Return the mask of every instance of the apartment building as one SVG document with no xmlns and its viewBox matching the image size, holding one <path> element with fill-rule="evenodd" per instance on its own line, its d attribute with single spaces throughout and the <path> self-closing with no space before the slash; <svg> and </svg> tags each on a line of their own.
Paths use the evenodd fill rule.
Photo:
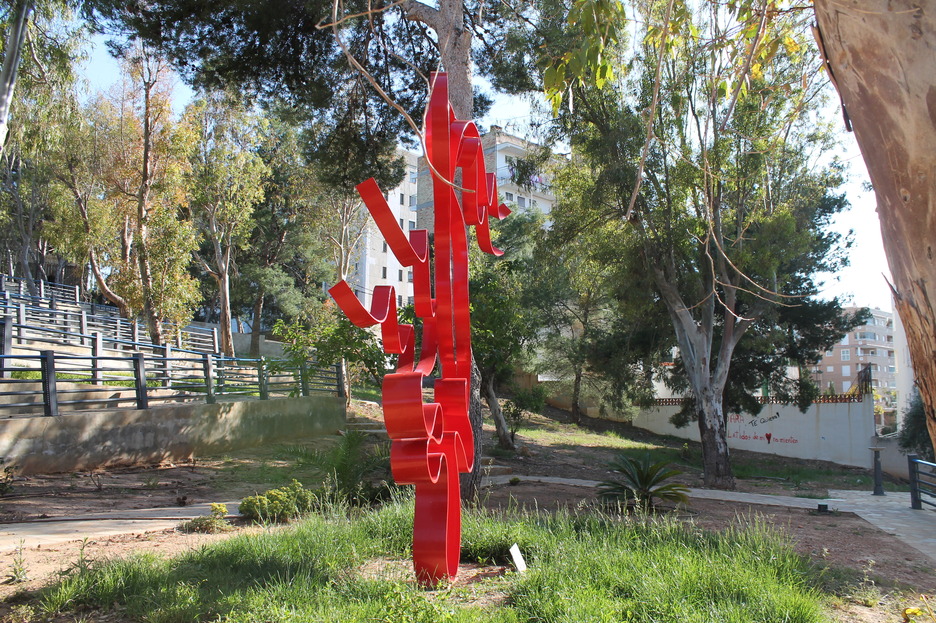
<svg viewBox="0 0 936 623">
<path fill-rule="evenodd" d="M 532 176 L 522 187 L 514 181 L 516 162 L 528 156 L 539 145 L 507 133 L 499 126 L 494 125 L 481 138 L 486 170 L 496 175 L 500 200 L 513 210 L 537 209 L 548 215 L 551 211 L 556 201 L 547 176 L 539 173 Z M 433 222 L 433 193 L 430 172 L 422 156 L 419 161 L 417 204 L 417 222 L 419 228 L 431 229 Z"/>
<path fill-rule="evenodd" d="M 412 273 L 410 269 L 401 265 L 389 248 L 373 220 L 368 213 L 367 222 L 357 248 L 357 256 L 352 273 L 348 276 L 348 281 L 362 303 L 369 309 L 375 287 L 381 285 L 390 285 L 395 288 L 398 308 L 412 303 L 413 295 Z M 404 150 L 399 151 L 405 162 L 405 174 L 403 180 L 399 186 L 385 193 L 388 204 L 404 231 L 416 228 L 417 178 L 417 155 Z"/>
<path fill-rule="evenodd" d="M 893 423 L 897 400 L 897 376 L 900 345 L 895 339 L 894 314 L 874 307 L 868 323 L 855 328 L 830 350 L 826 352 L 820 361 L 813 369 L 813 378 L 824 392 L 845 393 L 851 389 L 859 372 L 868 366 L 871 372 L 871 384 L 874 391 L 879 427 Z M 852 307 L 846 310 L 854 313 L 858 308 Z"/>
<path fill-rule="evenodd" d="M 522 187 L 513 181 L 516 161 L 526 157 L 537 146 L 523 139 L 506 133 L 499 126 L 492 126 L 491 130 L 481 137 L 487 171 L 496 173 L 500 199 L 513 210 L 538 209 L 548 214 L 556 201 L 546 176 L 536 174 Z M 370 307 L 374 288 L 380 285 L 393 285 L 396 291 L 398 308 L 412 302 L 414 296 L 411 270 L 399 264 L 372 219 L 368 218 L 368 223 L 358 244 L 358 254 L 348 282 L 365 306 Z M 405 159 L 406 173 L 400 186 L 384 193 L 389 205 L 405 232 L 415 228 L 432 230 L 433 221 L 431 177 L 424 158 L 402 149 L 399 154 Z"/>
</svg>

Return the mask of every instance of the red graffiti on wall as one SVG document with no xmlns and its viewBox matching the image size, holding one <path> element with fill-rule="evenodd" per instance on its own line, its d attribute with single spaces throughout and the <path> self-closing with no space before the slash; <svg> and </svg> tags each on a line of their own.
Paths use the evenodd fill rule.
<svg viewBox="0 0 936 623">
<path fill-rule="evenodd" d="M 435 73 L 426 120 L 426 152 L 433 184 L 434 244 L 434 291 L 431 286 L 428 230 L 411 230 L 407 238 L 373 178 L 356 187 L 388 245 L 402 266 L 413 269 L 415 315 L 423 322 L 421 347 L 417 358 L 414 327 L 397 322 L 396 295 L 393 286 L 375 286 L 370 311 L 360 303 L 349 285 L 343 280 L 328 291 L 351 321 L 361 328 L 379 324 L 385 353 L 398 355 L 397 370 L 383 379 L 383 408 L 387 431 L 392 441 L 391 464 L 395 481 L 416 486 L 413 546 L 414 567 L 418 580 L 427 586 L 457 575 L 461 532 L 459 474 L 472 471 L 474 458 L 473 435 L 468 415 L 471 372 L 471 342 L 468 281 L 468 239 L 465 226 L 474 226 L 479 247 L 488 254 L 501 255 L 492 243 L 487 217 L 504 218 L 510 211 L 497 201 L 496 174 L 486 172 L 479 131 L 473 122 L 456 119 L 449 103 L 446 74 Z M 442 375 L 434 384 L 434 402 L 425 404 L 422 397 L 422 379 L 433 371 L 438 356 Z M 460 203 L 452 183 L 456 168 L 462 169 L 462 199 Z"/>
</svg>

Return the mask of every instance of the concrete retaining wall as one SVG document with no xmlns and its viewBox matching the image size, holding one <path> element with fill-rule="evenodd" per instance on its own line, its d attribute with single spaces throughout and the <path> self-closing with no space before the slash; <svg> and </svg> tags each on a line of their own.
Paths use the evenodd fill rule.
<svg viewBox="0 0 936 623">
<path fill-rule="evenodd" d="M 727 431 L 729 447 L 797 458 L 824 460 L 846 465 L 868 468 L 873 467 L 873 455 L 869 448 L 877 443 L 874 426 L 872 401 L 868 395 L 862 403 L 815 403 L 803 414 L 795 405 L 765 405 L 760 415 L 729 414 Z M 698 441 L 699 431 L 696 423 L 678 429 L 669 422 L 670 417 L 679 410 L 679 406 L 661 406 L 644 410 L 633 420 L 633 425 L 657 433 Z"/>
<path fill-rule="evenodd" d="M 66 413 L 56 417 L 18 418 L 0 421 L 0 455 L 10 464 L 19 465 L 21 474 L 49 473 L 88 470 L 96 467 L 154 463 L 165 460 L 181 461 L 203 454 L 211 454 L 274 442 L 292 441 L 335 433 L 345 425 L 345 399 L 329 396 L 312 396 L 264 401 L 256 400 L 218 403 L 213 405 L 197 404 L 162 406 L 145 410 L 120 409 L 87 413 Z"/>
</svg>

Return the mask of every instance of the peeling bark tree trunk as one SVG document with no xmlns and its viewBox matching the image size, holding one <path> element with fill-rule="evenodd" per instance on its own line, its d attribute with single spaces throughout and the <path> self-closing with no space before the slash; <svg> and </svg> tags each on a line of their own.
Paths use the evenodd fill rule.
<svg viewBox="0 0 936 623">
<path fill-rule="evenodd" d="M 8 118 L 22 52 L 27 36 L 27 29 L 29 16 L 33 8 L 33 0 L 20 0 L 16 3 L 14 17 L 9 28 L 3 64 L 0 70 L 0 152 L 1 154 L 8 134 Z"/>
<path fill-rule="evenodd" d="M 466 474 L 460 474 L 460 493 L 462 500 L 472 502 L 477 499 L 481 480 L 481 469 L 482 431 L 483 418 L 479 388 L 482 382 L 480 371 L 473 359 L 472 361 L 471 372 L 471 392 L 469 402 L 469 419 L 473 433 L 475 465 L 472 471 Z M 473 399 L 477 393 L 478 399 Z"/>
<path fill-rule="evenodd" d="M 260 357 L 260 348 L 261 326 L 260 320 L 264 304 L 265 292 L 261 286 L 257 291 L 255 301 L 253 308 L 253 317 L 251 329 L 250 352 L 252 357 Z"/>
<path fill-rule="evenodd" d="M 936 70 L 936 15 L 927 4 L 909 0 L 869 0 L 842 2 L 815 0 L 815 10 L 825 54 L 868 169 L 875 192 L 885 251 L 893 280 L 895 305 L 906 330 L 915 378 L 925 406 L 927 426 L 932 443 L 936 448 L 936 247 Z"/>
<path fill-rule="evenodd" d="M 704 481 L 707 485 L 723 489 L 734 489 L 735 485 L 731 467 L 724 413 L 722 393 L 705 392 L 698 404 L 698 421 L 701 443 L 703 450 L 702 456 L 704 477 Z"/>
<path fill-rule="evenodd" d="M 485 395 L 495 426 L 496 434 L 498 438 L 498 447 L 505 450 L 515 450 L 515 445 L 506 422 L 495 391 L 494 376 L 490 375 L 482 381 L 484 387 Z"/>
</svg>

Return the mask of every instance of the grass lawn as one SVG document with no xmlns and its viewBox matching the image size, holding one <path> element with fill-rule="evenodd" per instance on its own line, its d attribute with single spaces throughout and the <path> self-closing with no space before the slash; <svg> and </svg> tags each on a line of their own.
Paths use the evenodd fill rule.
<svg viewBox="0 0 936 623">
<path fill-rule="evenodd" d="M 815 622 L 823 621 L 818 569 L 793 551 L 786 539 L 763 526 L 713 533 L 673 521 L 636 519 L 591 512 L 583 514 L 515 512 L 504 515 L 482 510 L 466 512 L 463 529 L 463 563 L 507 564 L 509 547 L 516 542 L 527 559 L 530 571 L 484 577 L 472 584 L 418 589 L 406 564 L 412 532 L 412 501 L 403 499 L 369 512 L 340 509 L 312 516 L 294 526 L 241 535 L 171 559 L 149 555 L 92 564 L 31 597 L 31 605 L 44 614 L 118 611 L 123 615 L 155 623 L 204 620 L 237 621 L 362 621 L 411 622 L 480 621 L 487 623 L 528 621 L 551 622 Z"/>
</svg>

